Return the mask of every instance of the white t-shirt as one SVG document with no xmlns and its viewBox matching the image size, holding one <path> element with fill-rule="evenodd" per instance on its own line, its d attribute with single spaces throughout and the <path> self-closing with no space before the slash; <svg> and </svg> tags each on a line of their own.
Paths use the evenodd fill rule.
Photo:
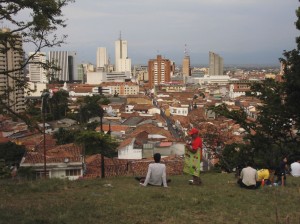
<svg viewBox="0 0 300 224">
<path fill-rule="evenodd" d="M 147 186 L 148 183 L 152 185 L 162 186 L 167 187 L 166 176 L 166 168 L 165 164 L 157 163 L 151 163 L 150 165 L 149 163 L 147 175 L 143 185 L 146 186 Z"/>
<path fill-rule="evenodd" d="M 300 164 L 299 162 L 296 162 L 292 163 L 290 167 L 291 167 L 291 172 L 292 176 L 296 177 L 300 177 Z"/>
<path fill-rule="evenodd" d="M 253 168 L 249 166 L 247 167 L 242 169 L 240 176 L 240 179 L 241 177 L 243 183 L 248 186 L 255 185 L 256 185 L 256 181 L 258 178 L 257 171 Z"/>
</svg>

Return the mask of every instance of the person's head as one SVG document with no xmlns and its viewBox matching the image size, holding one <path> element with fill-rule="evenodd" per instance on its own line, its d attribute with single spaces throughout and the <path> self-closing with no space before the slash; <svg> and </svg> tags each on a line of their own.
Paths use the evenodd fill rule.
<svg viewBox="0 0 300 224">
<path fill-rule="evenodd" d="M 154 159 L 155 163 L 159 163 L 161 158 L 161 154 L 159 153 L 155 153 L 154 155 Z"/>
<path fill-rule="evenodd" d="M 287 156 L 283 156 L 282 159 L 282 161 L 286 163 L 288 161 Z"/>
<path fill-rule="evenodd" d="M 194 128 L 193 128 L 187 133 L 193 138 L 195 138 L 198 134 L 199 133 L 198 129 Z"/>
<path fill-rule="evenodd" d="M 252 161 L 248 161 L 244 164 L 246 164 L 246 166 L 253 167 L 253 162 Z"/>
</svg>

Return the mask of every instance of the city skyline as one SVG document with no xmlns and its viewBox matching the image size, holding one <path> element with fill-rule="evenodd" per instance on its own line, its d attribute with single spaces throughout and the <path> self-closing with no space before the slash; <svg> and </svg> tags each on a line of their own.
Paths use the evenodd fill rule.
<svg viewBox="0 0 300 224">
<path fill-rule="evenodd" d="M 78 56 L 78 63 L 87 62 L 96 64 L 96 50 L 100 47 L 107 47 L 109 59 L 114 59 L 114 43 L 119 37 L 119 33 L 122 32 L 122 38 L 128 42 L 128 55 L 132 60 L 132 64 L 147 64 L 148 60 L 154 58 L 159 54 L 181 65 L 186 44 L 191 60 L 191 65 L 200 64 L 208 64 L 208 52 L 212 51 L 221 55 L 224 59 L 224 67 L 228 64 L 279 64 L 279 59 L 284 51 L 296 48 L 295 37 L 299 35 L 294 24 L 296 20 L 295 11 L 299 5 L 297 0 L 268 0 L 264 1 L 252 0 L 239 1 L 235 0 L 229 0 L 225 2 L 220 0 L 207 0 L 199 2 L 195 0 L 181 1 L 177 0 L 173 1 L 168 0 L 162 1 L 141 2 L 136 0 L 120 1 L 121 0 L 97 2 L 90 0 L 78 1 L 67 6 L 63 12 L 68 24 L 67 28 L 59 30 L 59 34 L 68 34 L 67 43 L 56 49 L 62 51 L 76 51 Z"/>
</svg>

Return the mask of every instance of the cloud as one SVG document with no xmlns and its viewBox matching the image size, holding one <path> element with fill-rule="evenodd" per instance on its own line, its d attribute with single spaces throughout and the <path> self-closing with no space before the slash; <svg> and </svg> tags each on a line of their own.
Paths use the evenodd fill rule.
<svg viewBox="0 0 300 224">
<path fill-rule="evenodd" d="M 295 11 L 298 6 L 298 2 L 294 0 L 187 0 L 154 0 L 150 1 L 132 0 L 104 0 L 100 1 L 90 0 L 78 0 L 74 3 L 69 5 L 63 12 L 68 20 L 68 27 L 60 32 L 68 34 L 68 44 L 64 46 L 62 50 L 66 48 L 76 50 L 81 60 L 95 61 L 97 46 L 107 47 L 112 59 L 114 55 L 114 41 L 119 38 L 120 30 L 122 34 L 122 38 L 128 40 L 129 56 L 132 56 L 132 63 L 147 64 L 147 58 L 154 58 L 158 51 L 166 55 L 171 59 L 176 57 L 177 63 L 181 63 L 185 44 L 187 44 L 191 54 L 194 58 L 190 59 L 200 62 L 204 59 L 207 63 L 208 51 L 212 50 L 222 54 L 226 64 L 226 55 L 232 64 L 236 60 L 245 62 L 255 60 L 254 54 L 260 54 L 258 62 L 276 62 L 284 49 L 291 49 L 295 44 L 295 38 L 298 34 L 294 24 L 296 20 Z"/>
</svg>

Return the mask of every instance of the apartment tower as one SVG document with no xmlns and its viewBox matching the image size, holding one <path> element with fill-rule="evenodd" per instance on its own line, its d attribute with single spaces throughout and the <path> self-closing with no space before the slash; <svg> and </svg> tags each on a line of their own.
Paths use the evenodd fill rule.
<svg viewBox="0 0 300 224">
<path fill-rule="evenodd" d="M 108 56 L 107 51 L 105 47 L 100 47 L 97 50 L 96 65 L 97 69 L 101 68 L 104 69 L 108 64 Z"/>
<path fill-rule="evenodd" d="M 149 83 L 149 87 L 152 88 L 154 88 L 156 84 L 157 85 L 169 82 L 171 81 L 172 64 L 170 60 L 168 59 L 163 59 L 161 55 L 157 55 L 157 58 L 155 59 L 150 59 L 148 62 L 148 69 Z"/>
<path fill-rule="evenodd" d="M 25 108 L 24 88 L 18 85 L 19 83 L 24 81 L 24 73 L 22 67 L 24 60 L 24 54 L 22 46 L 22 38 L 16 34 L 12 36 L 0 35 L 0 89 L 0 100 L 12 111 L 16 113 L 24 112 Z M 10 32 L 10 29 L 4 28 L 0 29 L 0 33 Z M 7 111 L 5 107 L 3 111 Z"/>
<path fill-rule="evenodd" d="M 213 52 L 209 52 L 209 75 L 214 76 L 219 76 L 224 75 L 224 69 L 223 58 L 221 57 L 217 54 Z"/>
<path fill-rule="evenodd" d="M 42 52 L 38 52 L 34 53 L 35 52 L 29 52 L 29 57 L 30 57 L 28 69 L 29 69 L 29 80 L 32 82 L 44 83 L 48 83 L 47 74 L 46 68 L 45 70 L 42 65 L 44 63 L 46 63 L 46 53 Z"/>
</svg>

